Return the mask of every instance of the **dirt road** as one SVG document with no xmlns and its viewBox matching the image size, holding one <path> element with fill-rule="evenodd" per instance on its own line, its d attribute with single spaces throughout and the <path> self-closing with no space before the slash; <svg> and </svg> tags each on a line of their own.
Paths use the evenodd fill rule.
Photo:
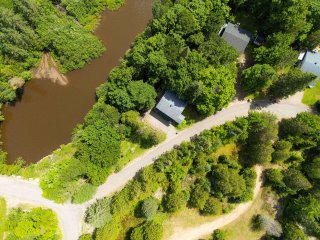
<svg viewBox="0 0 320 240">
<path fill-rule="evenodd" d="M 264 102 L 257 103 L 258 105 L 245 102 L 232 102 L 229 107 L 201 121 L 171 137 L 161 144 L 151 149 L 141 156 L 131 162 L 119 172 L 111 175 L 104 184 L 99 187 L 96 194 L 92 200 L 82 205 L 61 204 L 56 204 L 42 197 L 42 191 L 36 182 L 23 181 L 12 177 L 0 177 L 0 195 L 9 198 L 15 198 L 22 202 L 31 203 L 35 205 L 45 206 L 54 210 L 58 215 L 65 240 L 77 240 L 81 231 L 81 224 L 85 208 L 89 206 L 95 200 L 109 195 L 114 192 L 121 189 L 124 185 L 134 177 L 139 170 L 153 163 L 157 157 L 184 141 L 188 141 L 193 136 L 198 134 L 202 131 L 235 119 L 237 117 L 248 115 L 249 110 L 255 108 L 261 108 L 265 111 L 271 112 L 275 114 L 280 118 L 293 117 L 300 112 L 309 111 L 309 108 L 299 103 L 292 103 L 288 100 L 275 104 L 269 105 Z M 219 224 L 231 222 L 247 210 L 249 203 L 238 206 L 235 213 L 231 213 L 216 220 L 217 222 L 209 223 L 193 230 L 188 230 L 190 236 L 196 236 L 201 233 L 205 233 L 209 228 L 213 231 L 213 227 L 219 226 Z M 179 239 L 185 239 L 180 237 Z"/>
<path fill-rule="evenodd" d="M 174 234 L 168 240 L 196 240 L 202 237 L 211 233 L 216 229 L 221 228 L 227 225 L 232 222 L 238 218 L 248 210 L 254 201 L 250 201 L 250 202 L 239 204 L 231 213 L 225 214 L 211 222 L 190 228 L 178 229 L 174 229 Z M 256 185 L 254 191 L 254 199 L 256 198 L 261 188 L 262 182 L 261 177 L 263 168 L 261 166 L 257 166 L 255 169 L 257 173 Z"/>
</svg>

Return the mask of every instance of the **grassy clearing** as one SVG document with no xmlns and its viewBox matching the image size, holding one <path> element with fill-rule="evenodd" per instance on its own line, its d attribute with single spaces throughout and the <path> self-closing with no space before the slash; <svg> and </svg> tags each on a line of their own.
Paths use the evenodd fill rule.
<svg viewBox="0 0 320 240">
<path fill-rule="evenodd" d="M 263 236 L 265 232 L 263 231 L 256 231 L 252 230 L 251 225 L 251 220 L 254 215 L 259 214 L 269 215 L 270 209 L 268 209 L 266 202 L 268 196 L 267 192 L 269 191 L 266 189 L 262 189 L 264 190 L 260 191 L 257 197 L 252 205 L 249 210 L 238 219 L 232 223 L 226 226 L 222 229 L 226 231 L 227 238 L 225 239 L 230 240 L 254 240 L 259 239 Z"/>
<path fill-rule="evenodd" d="M 6 219 L 6 203 L 5 199 L 1 198 L 0 199 L 0 239 L 3 239 L 4 231 L 5 233 Z"/>
<path fill-rule="evenodd" d="M 201 224 L 212 221 L 220 216 L 204 216 L 200 215 L 198 210 L 196 209 L 191 209 L 186 207 L 182 209 L 182 210 L 166 219 L 163 224 L 164 231 L 164 235 L 163 239 L 169 239 L 169 238 L 173 233 L 175 228 L 186 228 L 200 225 Z"/>
<path fill-rule="evenodd" d="M 141 148 L 141 146 L 139 144 L 131 142 L 132 141 L 126 140 L 121 142 L 121 156 L 116 167 L 116 171 L 120 171 L 127 163 L 139 156 L 143 154 L 146 150 L 147 149 Z"/>
<path fill-rule="evenodd" d="M 19 175 L 25 178 L 39 178 L 43 175 L 46 174 L 53 165 L 54 162 L 58 162 L 63 161 L 72 157 L 74 154 L 76 150 L 72 145 L 73 144 L 69 144 L 65 145 L 61 145 L 61 147 L 53 152 L 53 154 L 45 157 L 37 163 L 36 164 L 32 164 L 20 170 Z"/>
<path fill-rule="evenodd" d="M 306 89 L 303 97 L 302 102 L 307 105 L 310 106 L 314 105 L 319 99 L 320 101 L 320 80 L 315 87 Z"/>
<path fill-rule="evenodd" d="M 216 150 L 217 151 L 213 153 L 213 157 L 214 156 L 218 157 L 222 155 L 231 156 L 236 156 L 238 153 L 238 146 L 237 148 L 236 144 L 232 143 L 230 144 L 229 144 L 222 146 Z"/>
</svg>

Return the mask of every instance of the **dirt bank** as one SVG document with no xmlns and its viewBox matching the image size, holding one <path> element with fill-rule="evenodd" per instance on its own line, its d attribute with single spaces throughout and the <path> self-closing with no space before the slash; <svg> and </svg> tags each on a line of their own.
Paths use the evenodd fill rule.
<svg viewBox="0 0 320 240">
<path fill-rule="evenodd" d="M 64 86 L 68 84 L 68 79 L 62 74 L 60 72 L 55 61 L 49 53 L 44 53 L 38 68 L 34 70 L 33 74 L 33 78 L 38 79 L 47 79 L 53 82 L 54 83 Z"/>
</svg>

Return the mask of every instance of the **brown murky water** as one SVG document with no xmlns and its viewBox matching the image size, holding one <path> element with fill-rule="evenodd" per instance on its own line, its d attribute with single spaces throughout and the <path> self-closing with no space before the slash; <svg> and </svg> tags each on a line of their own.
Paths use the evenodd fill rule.
<svg viewBox="0 0 320 240">
<path fill-rule="evenodd" d="M 152 0 L 126 0 L 126 4 L 117 11 L 113 12 L 108 11 L 104 12 L 101 22 L 96 31 L 96 35 L 103 41 L 107 49 L 103 56 L 86 65 L 83 69 L 71 72 L 67 76 L 69 81 L 69 85 L 65 86 L 56 85 L 46 79 L 33 80 L 26 85 L 21 101 L 14 106 L 5 107 L 4 112 L 5 120 L 1 127 L 3 147 L 9 154 L 9 163 L 21 155 L 27 162 L 36 162 L 57 148 L 62 144 L 70 142 L 72 130 L 77 124 L 82 122 L 85 115 L 92 106 L 95 100 L 95 88 L 105 81 L 111 69 L 119 63 L 119 59 L 124 55 L 137 34 L 143 31 L 152 15 Z"/>
</svg>

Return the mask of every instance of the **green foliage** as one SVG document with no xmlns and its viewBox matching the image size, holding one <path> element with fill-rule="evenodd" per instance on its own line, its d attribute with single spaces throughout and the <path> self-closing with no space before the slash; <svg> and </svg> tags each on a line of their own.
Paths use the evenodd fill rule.
<svg viewBox="0 0 320 240">
<path fill-rule="evenodd" d="M 90 182 L 94 185 L 98 185 L 104 182 L 106 178 L 119 159 L 121 150 L 120 145 L 120 139 L 119 135 L 114 127 L 107 125 L 101 121 L 97 121 L 94 125 L 89 125 L 84 128 L 79 130 L 74 137 L 74 143 L 77 150 L 75 157 L 81 161 L 87 168 L 86 174 Z"/>
<path fill-rule="evenodd" d="M 74 158 L 68 158 L 61 161 L 56 162 L 48 172 L 40 178 L 40 186 L 43 190 L 43 196 L 47 198 L 55 201 L 58 203 L 62 203 L 70 199 L 77 190 L 79 178 L 85 173 L 85 168 L 82 163 L 78 160 Z"/>
<path fill-rule="evenodd" d="M 84 183 L 79 187 L 73 195 L 72 198 L 72 203 L 76 204 L 80 204 L 85 202 L 91 199 L 93 195 L 94 195 L 96 191 L 96 187 L 88 183 Z"/>
<path fill-rule="evenodd" d="M 308 161 L 304 167 L 304 169 L 307 175 L 310 179 L 316 180 L 320 179 L 320 157 L 316 157 L 318 158 L 315 158 L 309 162 Z"/>
<path fill-rule="evenodd" d="M 272 161 L 276 163 L 280 163 L 285 162 L 288 158 L 289 160 L 290 155 L 290 151 L 292 147 L 292 145 L 289 141 L 281 140 L 279 141 L 278 141 L 274 144 L 274 148 L 275 150 L 272 154 Z"/>
<path fill-rule="evenodd" d="M 285 184 L 290 190 L 291 193 L 291 191 L 295 193 L 298 191 L 303 190 L 307 190 L 311 188 L 312 186 L 311 184 L 305 176 L 298 170 L 290 168 L 283 173 L 284 177 L 283 176 L 283 181 Z"/>
<path fill-rule="evenodd" d="M 277 99 L 286 98 L 295 93 L 304 90 L 312 81 L 316 79 L 316 76 L 310 73 L 306 73 L 302 72 L 299 68 L 292 68 L 288 73 L 288 74 L 281 75 L 277 81 L 271 86 L 269 90 L 269 94 L 273 99 Z"/>
<path fill-rule="evenodd" d="M 111 220 L 110 222 L 97 230 L 96 237 L 95 239 L 98 240 L 106 240 L 104 239 L 113 240 L 117 240 L 121 229 L 121 225 L 116 221 L 115 220 Z"/>
<path fill-rule="evenodd" d="M 104 9 L 106 7 L 111 10 L 115 10 L 119 8 L 124 2 L 124 0 L 83 0 L 79 1 L 75 0 L 62 0 L 60 1 L 59 1 L 66 10 L 68 14 L 72 16 L 83 25 L 90 29 L 93 29 L 97 23 L 100 17 L 100 14 Z"/>
<path fill-rule="evenodd" d="M 276 121 L 276 117 L 269 113 L 264 113 L 250 112 L 248 120 L 249 122 L 248 137 L 243 153 L 244 156 L 249 165 L 269 163 L 272 159 L 271 155 L 274 150 L 272 144 L 277 140 L 278 136 L 278 125 Z"/>
<path fill-rule="evenodd" d="M 277 80 L 278 76 L 275 70 L 270 65 L 266 64 L 255 64 L 255 65 L 247 69 L 242 72 L 241 81 L 243 87 L 245 91 L 249 94 L 260 95 L 264 95 L 266 94 L 269 87 Z"/>
<path fill-rule="evenodd" d="M 150 197 L 146 199 L 142 202 L 141 210 L 142 216 L 148 220 L 152 220 L 157 211 L 158 207 L 157 199 Z"/>
<path fill-rule="evenodd" d="M 157 95 L 155 91 L 154 87 L 142 81 L 132 81 L 127 84 L 123 88 L 119 88 L 114 82 L 110 82 L 108 90 L 105 97 L 107 102 L 116 107 L 119 111 L 124 112 L 131 110 L 136 110 L 140 112 L 145 112 L 155 106 L 155 99 Z M 101 89 L 98 94 L 99 96 L 103 93 Z"/>
<path fill-rule="evenodd" d="M 164 210 L 171 213 L 176 212 L 182 209 L 182 207 L 186 206 L 188 198 L 188 194 L 187 192 L 176 189 L 175 190 L 171 190 L 171 192 L 167 193 L 164 198 L 163 201 Z"/>
<path fill-rule="evenodd" d="M 195 188 L 194 186 L 193 190 L 190 195 L 190 200 L 189 202 L 191 207 L 197 208 L 199 209 L 203 209 L 210 195 L 209 193 L 210 189 L 210 182 L 206 179 L 199 179 L 195 184 Z"/>
<path fill-rule="evenodd" d="M 86 211 L 86 216 L 85 221 L 94 227 L 99 228 L 110 222 L 112 218 L 111 210 L 110 205 L 110 199 L 106 198 L 105 198 L 97 200 L 94 204 L 92 204 Z"/>
<path fill-rule="evenodd" d="M 155 129 L 140 120 L 140 116 L 138 112 L 130 111 L 123 114 L 122 115 L 121 122 L 127 126 L 128 126 L 129 137 L 131 137 L 132 141 L 135 142 L 139 143 L 142 147 L 147 148 L 158 144 L 163 141 L 164 141 L 165 137 L 166 137 L 164 132 Z"/>
<path fill-rule="evenodd" d="M 209 197 L 211 198 L 208 198 L 204 206 L 201 210 L 201 213 L 204 215 L 218 215 L 222 213 L 222 204 L 220 200 L 215 198 Z"/>
<path fill-rule="evenodd" d="M 284 229 L 282 237 L 283 240 L 307 240 L 308 238 L 305 234 L 302 229 L 299 228 L 296 224 L 292 223 L 287 223 L 284 225 Z"/>
<path fill-rule="evenodd" d="M 38 0 L 40 1 L 24 0 L 18 1 L 14 0 L 1 3 L 0 12 L 0 32 L 1 36 L 0 43 L 0 69 L 1 73 L 0 78 L 0 87 L 2 94 L 0 97 L 0 102 L 4 103 L 15 99 L 15 90 L 7 84 L 9 80 L 15 77 L 20 77 L 25 80 L 29 80 L 32 74 L 30 70 L 37 66 L 41 56 L 42 52 L 51 52 L 57 60 L 62 71 L 69 71 L 74 69 L 83 67 L 88 61 L 101 55 L 104 50 L 102 43 L 91 33 L 79 25 L 71 18 L 60 11 L 48 0 Z M 77 7 L 86 2 L 90 3 L 93 1 L 86 1 L 77 1 Z M 87 4 L 87 8 L 91 9 L 95 6 Z"/>
<path fill-rule="evenodd" d="M 145 32 L 137 38 L 132 47 L 127 53 L 120 65 L 111 72 L 109 80 L 97 89 L 97 95 L 108 103 L 115 106 L 122 112 L 133 110 L 143 112 L 153 107 L 155 98 L 154 87 L 175 92 L 182 99 L 195 106 L 199 113 L 204 115 L 213 113 L 221 109 L 229 103 L 235 94 L 236 69 L 235 62 L 239 54 L 216 34 L 228 15 L 229 8 L 224 1 L 213 2 L 209 0 L 204 1 L 194 0 L 171 3 L 156 4 L 154 11 L 155 17 L 150 23 Z"/>
<path fill-rule="evenodd" d="M 236 169 L 229 168 L 227 165 L 223 164 L 217 164 L 213 169 L 212 171 L 211 184 L 212 189 L 214 193 L 218 198 L 222 198 L 226 197 L 231 198 L 236 198 L 242 196 L 246 188 L 245 180 L 244 180 L 243 176 L 240 175 L 238 170 Z"/>
<path fill-rule="evenodd" d="M 318 45 L 319 47 L 320 41 L 320 29 L 318 30 L 317 30 L 313 32 L 309 35 L 305 41 L 305 44 L 307 48 L 313 50 L 311 49 L 315 49 Z"/>
<path fill-rule="evenodd" d="M 102 121 L 107 124 L 111 126 L 114 126 L 119 123 L 120 118 L 120 114 L 116 108 L 112 106 L 106 104 L 100 101 L 99 100 L 87 114 L 85 117 L 85 121 L 86 125 L 92 125 L 96 123 L 98 121 Z"/>
<path fill-rule="evenodd" d="M 304 149 L 316 146 L 320 141 L 319 137 L 320 129 L 320 117 L 309 113 L 299 113 L 296 118 L 286 119 L 282 120 L 280 124 L 279 132 L 281 137 L 286 140 L 292 143 L 293 147 L 296 149 Z"/>
<path fill-rule="evenodd" d="M 91 234 L 83 234 L 85 235 L 81 235 L 79 239 L 80 240 L 93 240 L 93 238 Z"/>
<path fill-rule="evenodd" d="M 213 232 L 213 236 L 212 239 L 215 240 L 224 240 L 226 239 L 226 235 L 225 231 L 218 229 L 217 229 Z"/>
<path fill-rule="evenodd" d="M 5 199 L 1 198 L 0 199 L 0 238 L 3 239 L 3 236 L 6 229 L 6 216 L 7 208 Z"/>
<path fill-rule="evenodd" d="M 298 198 L 292 199 L 288 202 L 288 206 L 285 209 L 286 218 L 287 217 L 291 219 L 291 220 L 296 222 L 306 228 L 306 230 L 309 234 L 314 236 L 318 238 L 320 237 L 320 225 L 318 221 L 318 220 L 320 216 L 320 203 L 318 199 L 311 195 L 306 195 L 304 196 L 299 196 Z"/>
<path fill-rule="evenodd" d="M 41 240 L 54 239 L 62 239 L 62 237 L 58 225 L 58 219 L 55 214 L 52 210 L 39 208 L 34 208 L 29 211 L 24 211 L 20 208 L 16 208 L 11 210 L 8 215 L 7 226 L 8 235 L 6 239 L 10 240 L 19 239 L 37 239 Z"/>
<path fill-rule="evenodd" d="M 130 240 L 161 240 L 163 235 L 163 229 L 162 225 L 156 222 L 152 221 L 148 221 L 142 225 L 133 229 L 132 233 L 130 235 Z"/>
<path fill-rule="evenodd" d="M 254 49 L 253 53 L 255 62 L 262 64 L 268 64 L 272 66 L 277 69 L 279 69 L 293 66 L 297 59 L 298 53 L 289 46 L 293 43 L 293 39 L 290 35 L 282 33 L 276 33 L 268 37 L 266 45 L 258 48 Z"/>
</svg>

